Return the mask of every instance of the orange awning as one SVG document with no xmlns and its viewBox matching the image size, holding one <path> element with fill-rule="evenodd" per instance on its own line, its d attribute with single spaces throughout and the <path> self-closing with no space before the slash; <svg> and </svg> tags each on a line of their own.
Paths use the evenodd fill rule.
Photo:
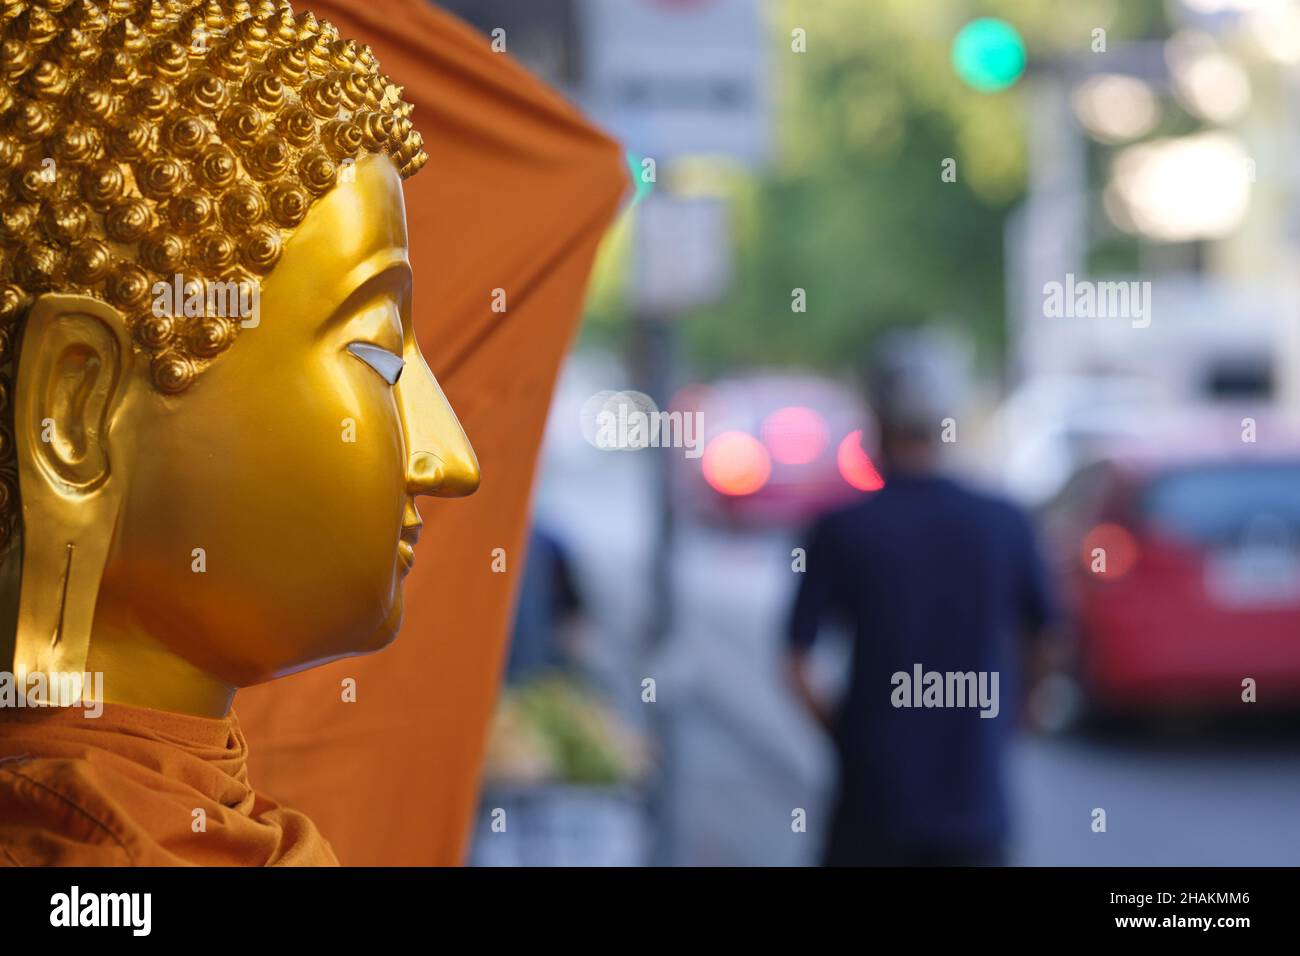
<svg viewBox="0 0 1300 956">
<path fill-rule="evenodd" d="M 455 864 L 461 861 L 475 805 L 487 727 L 496 697 L 514 591 L 522 563 L 535 461 L 557 370 L 576 330 L 592 259 L 627 184 L 621 149 L 509 57 L 491 51 L 487 39 L 429 3 L 404 0 L 308 0 L 299 4 L 375 50 L 385 72 L 404 88 L 431 159 L 427 167 L 406 184 L 412 260 L 416 272 L 415 323 L 422 349 L 466 429 L 481 462 L 482 486 L 469 500 L 421 502 L 425 528 L 414 570 L 406 581 L 406 619 L 394 645 L 370 657 L 349 659 L 242 692 L 235 705 L 251 749 L 250 777 L 255 787 L 313 818 L 345 865 Z M 356 679 L 356 703 L 342 701 L 341 682 Z M 493 550 L 506 551 L 507 573 L 492 572 Z M 496 289 L 505 290 L 507 312 L 491 311 Z"/>
</svg>

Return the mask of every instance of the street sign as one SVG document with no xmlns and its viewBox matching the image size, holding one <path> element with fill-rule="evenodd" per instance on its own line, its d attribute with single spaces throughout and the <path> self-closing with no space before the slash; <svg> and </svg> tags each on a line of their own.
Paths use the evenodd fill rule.
<svg viewBox="0 0 1300 956">
<path fill-rule="evenodd" d="M 731 280 L 729 205 L 722 200 L 709 197 L 684 198 L 656 193 L 637 208 L 636 237 L 633 265 L 632 298 L 635 308 L 642 314 L 670 315 L 712 304 L 723 297 Z"/>
<path fill-rule="evenodd" d="M 632 151 L 661 163 L 685 155 L 722 155 L 750 165 L 760 165 L 768 153 L 769 123 L 768 69 L 762 4 L 748 0 L 580 0 L 583 60 L 581 100 L 588 113 Z"/>
</svg>

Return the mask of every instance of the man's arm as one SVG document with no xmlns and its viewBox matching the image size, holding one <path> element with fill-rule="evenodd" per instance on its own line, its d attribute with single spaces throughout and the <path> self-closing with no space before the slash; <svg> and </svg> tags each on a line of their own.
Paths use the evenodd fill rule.
<svg viewBox="0 0 1300 956">
<path fill-rule="evenodd" d="M 827 524 L 824 520 L 817 523 L 810 534 L 806 555 L 806 568 L 802 574 L 789 624 L 786 666 L 788 678 L 797 699 L 826 730 L 832 729 L 833 715 L 831 705 L 815 690 L 811 670 L 811 651 L 821 622 L 831 607 L 835 593 L 832 574 L 837 562 L 828 556 L 831 546 Z"/>
<path fill-rule="evenodd" d="M 1054 586 L 1047 562 L 1043 558 L 1034 526 L 1027 515 L 1020 513 L 1018 519 L 1020 524 L 1021 552 L 1019 566 L 1019 612 L 1022 640 L 1022 695 L 1026 704 L 1020 711 L 1030 723 L 1038 723 L 1032 704 L 1033 694 L 1047 678 L 1064 669 L 1066 648 L 1058 629 L 1059 611 Z"/>
<path fill-rule="evenodd" d="M 811 653 L 805 649 L 791 648 L 787 655 L 787 674 L 796 698 L 821 726 L 829 732 L 833 729 L 833 715 L 831 706 L 814 688 L 811 678 Z"/>
</svg>

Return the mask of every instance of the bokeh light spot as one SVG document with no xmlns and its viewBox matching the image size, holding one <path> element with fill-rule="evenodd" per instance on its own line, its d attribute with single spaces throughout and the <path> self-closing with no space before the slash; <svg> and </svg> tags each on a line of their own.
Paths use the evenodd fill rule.
<svg viewBox="0 0 1300 956">
<path fill-rule="evenodd" d="M 802 465 L 816 460 L 827 447 L 829 440 L 825 420 L 814 410 L 799 406 L 788 406 L 774 411 L 764 419 L 760 431 L 764 442 L 776 461 L 788 465 Z"/>
<path fill-rule="evenodd" d="M 1137 542 L 1132 533 L 1121 525 L 1110 523 L 1103 523 L 1094 527 L 1085 534 L 1080 558 L 1085 571 L 1107 579 L 1118 579 L 1131 571 L 1137 559 Z"/>
<path fill-rule="evenodd" d="M 996 92 L 1007 88 L 1014 84 L 1024 72 L 1026 61 L 1025 46 L 1018 32 L 1010 24 L 995 18 L 982 18 L 969 22 L 955 37 L 952 49 L 952 62 L 959 77 L 971 87 L 982 92 Z"/>
<path fill-rule="evenodd" d="M 702 461 L 703 475 L 711 487 L 723 495 L 740 496 L 754 493 L 765 485 L 771 473 L 771 463 L 767 449 L 755 438 L 743 432 L 729 431 L 716 436 L 707 444 Z"/>
<path fill-rule="evenodd" d="M 884 487 L 885 482 L 870 457 L 863 449 L 861 443 L 863 435 L 862 430 L 856 430 L 845 437 L 840 443 L 837 450 L 837 463 L 841 475 L 848 484 L 861 491 L 877 491 Z"/>
</svg>

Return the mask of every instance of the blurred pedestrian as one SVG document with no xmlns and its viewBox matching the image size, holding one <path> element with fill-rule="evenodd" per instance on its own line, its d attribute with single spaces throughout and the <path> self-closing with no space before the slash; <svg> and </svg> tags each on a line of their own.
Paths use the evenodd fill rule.
<svg viewBox="0 0 1300 956">
<path fill-rule="evenodd" d="M 871 363 L 869 391 L 879 422 L 883 489 L 820 519 L 808 535 L 807 562 L 789 625 L 789 665 L 796 693 L 832 734 L 838 753 L 838 789 L 823 861 L 827 865 L 995 865 L 1005 863 L 1009 825 L 1004 763 L 1017 712 L 1018 660 L 1025 638 L 1044 634 L 1053 613 L 1048 581 L 1027 516 L 1008 502 L 977 492 L 938 471 L 943 419 L 956 415 L 951 373 L 923 338 L 896 335 Z M 832 709 L 813 687 L 809 655 L 821 624 L 834 616 L 844 620 L 852 633 L 851 669 L 843 699 Z"/>
<path fill-rule="evenodd" d="M 576 585 L 569 552 L 559 535 L 538 524 L 531 529 L 528 551 L 517 601 L 506 668 L 506 682 L 514 684 L 550 671 L 574 668 L 577 657 L 574 634 L 585 613 L 582 597 Z"/>
</svg>

